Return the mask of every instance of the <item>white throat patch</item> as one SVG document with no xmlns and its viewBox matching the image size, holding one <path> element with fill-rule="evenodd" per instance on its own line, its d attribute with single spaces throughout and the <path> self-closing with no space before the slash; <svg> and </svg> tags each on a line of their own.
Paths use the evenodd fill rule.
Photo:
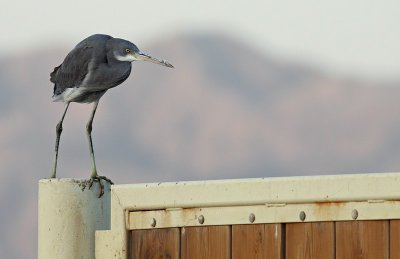
<svg viewBox="0 0 400 259">
<path fill-rule="evenodd" d="M 123 56 L 119 55 L 115 52 L 114 51 L 114 56 L 117 60 L 122 61 L 126 61 L 130 62 L 138 60 L 138 59 L 133 56 L 134 55 L 129 55 Z"/>
</svg>

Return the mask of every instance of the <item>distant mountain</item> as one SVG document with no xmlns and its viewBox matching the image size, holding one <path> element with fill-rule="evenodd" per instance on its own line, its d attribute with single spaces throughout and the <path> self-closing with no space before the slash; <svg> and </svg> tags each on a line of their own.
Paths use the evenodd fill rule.
<svg viewBox="0 0 400 259">
<path fill-rule="evenodd" d="M 177 68 L 173 70 L 151 64 L 135 63 L 132 76 L 122 85 L 109 91 L 102 99 L 95 119 L 93 133 L 96 157 L 100 172 L 119 183 L 272 176 L 302 175 L 332 173 L 396 171 L 400 168 L 400 101 L 400 88 L 398 83 L 387 84 L 359 79 L 337 78 L 308 65 L 281 60 L 275 56 L 264 56 L 245 44 L 228 37 L 212 34 L 174 37 L 150 46 L 138 46 L 144 51 L 171 62 Z M 0 59 L 0 170 L 0 208 L 2 219 L 0 230 L 8 234 L 0 237 L 0 254 L 6 258 L 31 258 L 36 250 L 36 232 L 37 180 L 49 176 L 54 149 L 55 126 L 62 112 L 62 104 L 51 102 L 52 86 L 48 80 L 53 67 L 60 64 L 69 49 L 30 50 L 16 56 Z M 89 116 L 90 105 L 72 104 L 64 123 L 64 130 L 61 140 L 58 177 L 89 177 L 91 167 L 84 127 Z"/>
</svg>

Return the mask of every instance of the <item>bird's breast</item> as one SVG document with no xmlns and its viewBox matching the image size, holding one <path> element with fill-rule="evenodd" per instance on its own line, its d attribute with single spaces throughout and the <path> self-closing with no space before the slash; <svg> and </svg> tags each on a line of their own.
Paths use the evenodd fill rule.
<svg viewBox="0 0 400 259">
<path fill-rule="evenodd" d="M 119 62 L 127 64 L 123 64 L 103 65 L 99 66 L 90 70 L 82 85 L 88 90 L 92 89 L 94 91 L 106 90 L 117 86 L 126 80 L 129 76 L 131 72 L 131 64 L 128 62 Z"/>
</svg>

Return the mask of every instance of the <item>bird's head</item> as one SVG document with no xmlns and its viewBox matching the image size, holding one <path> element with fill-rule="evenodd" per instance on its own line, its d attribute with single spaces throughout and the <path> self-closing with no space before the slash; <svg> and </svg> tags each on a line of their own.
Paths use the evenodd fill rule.
<svg viewBox="0 0 400 259">
<path fill-rule="evenodd" d="M 142 61 L 146 61 L 161 65 L 172 68 L 174 67 L 171 64 L 164 60 L 159 60 L 141 52 L 136 45 L 128 41 L 120 39 L 113 39 L 113 41 L 111 44 L 112 50 L 115 58 L 119 61 L 125 62 Z"/>
</svg>

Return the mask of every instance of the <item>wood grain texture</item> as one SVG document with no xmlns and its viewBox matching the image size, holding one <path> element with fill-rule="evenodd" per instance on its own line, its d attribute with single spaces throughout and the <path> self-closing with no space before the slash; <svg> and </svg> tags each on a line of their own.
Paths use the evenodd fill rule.
<svg viewBox="0 0 400 259">
<path fill-rule="evenodd" d="M 390 220 L 390 259 L 400 259 L 400 220 Z"/>
<path fill-rule="evenodd" d="M 335 229 L 334 222 L 316 222 L 314 223 L 294 223 L 286 224 L 286 258 L 295 259 L 334 259 L 335 257 Z"/>
<path fill-rule="evenodd" d="M 229 259 L 231 250 L 231 230 L 230 226 L 208 226 L 206 227 L 189 227 L 181 229 L 181 259 Z"/>
<path fill-rule="evenodd" d="M 141 230 L 137 230 L 131 231 L 131 238 L 130 253 L 129 258 L 134 259 L 180 259 L 180 237 L 179 228 L 169 228 L 167 229 Z"/>
<path fill-rule="evenodd" d="M 389 221 L 385 220 L 378 220 L 374 221 L 354 221 L 336 222 L 336 257 L 346 259 L 389 259 Z"/>
<path fill-rule="evenodd" d="M 263 259 L 279 259 L 283 258 L 283 233 L 284 233 L 282 224 L 257 224 L 253 225 L 236 225 L 232 226 L 232 259 L 242 259 L 246 258 Z"/>
</svg>

